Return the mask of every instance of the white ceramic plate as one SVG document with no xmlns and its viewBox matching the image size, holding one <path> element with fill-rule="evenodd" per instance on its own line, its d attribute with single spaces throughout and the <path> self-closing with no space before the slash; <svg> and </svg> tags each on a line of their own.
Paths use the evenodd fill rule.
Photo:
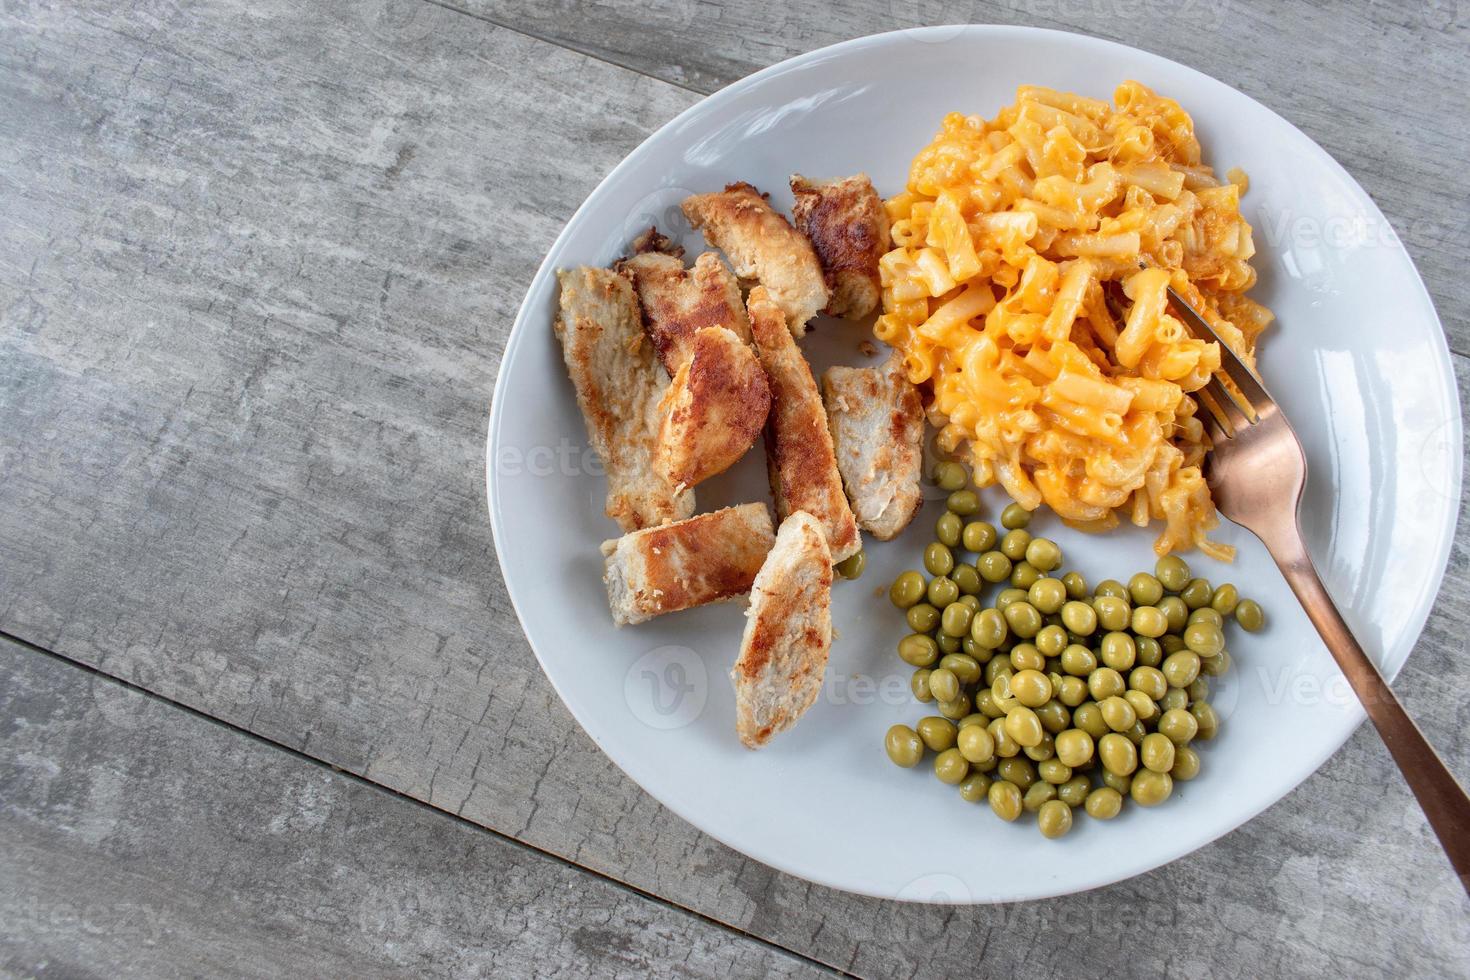
<svg viewBox="0 0 1470 980">
<path fill-rule="evenodd" d="M 825 885 L 877 896 L 925 901 L 993 902 L 1069 893 L 1126 878 L 1186 854 L 1242 823 L 1289 792 L 1338 748 L 1364 715 L 1262 547 L 1244 530 L 1226 525 L 1218 537 L 1241 548 L 1233 568 L 1193 558 L 1202 575 L 1236 581 L 1268 608 L 1270 629 L 1232 642 L 1235 668 L 1212 696 L 1224 723 L 1220 738 L 1203 748 L 1203 774 L 1156 810 L 1132 807 L 1108 825 L 1083 818 L 1063 842 L 1045 841 L 1030 818 L 1008 826 L 933 778 L 927 765 L 905 772 L 887 762 L 881 739 L 889 725 L 929 714 L 911 699 L 894 646 L 906 629 L 881 592 L 898 572 L 916 565 L 942 505 L 932 500 L 900 540 L 868 544 L 868 573 L 836 588 L 833 617 L 838 628 L 823 695 L 798 726 L 758 753 L 736 742 L 730 672 L 744 623 L 737 603 L 692 611 L 619 630 L 609 618 L 597 544 L 618 532 L 602 512 L 604 489 L 552 332 L 556 267 L 611 263 L 651 221 L 700 250 L 676 205 L 686 194 L 751 180 L 789 212 L 788 176 L 869 173 L 885 196 L 901 190 L 911 156 L 929 141 L 948 110 L 993 115 L 1026 82 L 1108 99 L 1117 82 L 1134 78 L 1180 101 L 1194 117 L 1209 164 L 1246 169 L 1252 181 L 1243 209 L 1257 232 L 1258 297 L 1279 315 L 1260 356 L 1263 373 L 1306 445 L 1312 470 L 1302 514 L 1311 553 L 1362 642 L 1389 676 L 1403 664 L 1424 623 L 1444 571 L 1460 491 L 1460 418 L 1446 345 L 1429 297 L 1383 215 L 1347 173 L 1307 137 L 1269 110 L 1211 77 L 1150 54 L 1087 37 L 1026 28 L 966 27 L 906 31 L 842 43 L 760 71 L 694 106 L 654 134 L 607 177 L 568 223 L 536 275 L 507 344 L 492 407 L 487 464 L 490 509 L 503 573 L 521 622 L 548 676 L 580 724 L 613 760 L 659 801 L 711 836 L 766 864 Z M 1042 515 L 1032 529 L 1055 537 L 1090 582 L 1152 566 L 1152 530 L 1088 537 Z M 758 449 L 731 473 L 698 489 L 699 510 L 769 497 Z M 823 321 L 803 345 L 818 372 L 833 363 L 860 363 L 858 326 Z M 906 828 L 950 843 L 940 852 L 906 846 Z M 985 496 L 992 515 L 1003 503 L 994 489 Z"/>
</svg>

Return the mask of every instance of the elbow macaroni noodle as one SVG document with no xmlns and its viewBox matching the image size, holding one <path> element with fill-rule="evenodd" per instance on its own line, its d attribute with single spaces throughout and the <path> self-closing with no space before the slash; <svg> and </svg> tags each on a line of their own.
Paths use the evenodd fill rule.
<svg viewBox="0 0 1470 980">
<path fill-rule="evenodd" d="M 1136 525 L 1165 522 L 1154 549 L 1160 554 L 1194 547 L 1228 561 L 1234 550 L 1206 539 L 1219 520 L 1199 466 L 1209 446 L 1191 396 L 1220 366 L 1218 346 L 1194 338 L 1167 310 L 1167 287 L 1172 285 L 1252 367 L 1256 338 L 1273 318 L 1269 310 L 1243 295 L 1254 283 L 1252 230 L 1238 212 L 1246 178 L 1236 170 L 1222 183 L 1201 160 L 1192 120 L 1177 103 L 1129 81 L 1114 91 L 1115 108 L 1100 100 L 1025 85 L 993 121 L 952 112 L 933 141 L 913 159 L 906 190 L 888 201 L 894 247 L 880 261 L 884 309 L 874 328 L 878 337 L 902 351 L 910 380 L 932 387 L 929 410 L 944 452 L 968 451 L 978 486 L 999 483 L 1028 510 L 1045 503 L 1070 524 L 1093 531 L 1115 528 L 1119 509 Z"/>
</svg>

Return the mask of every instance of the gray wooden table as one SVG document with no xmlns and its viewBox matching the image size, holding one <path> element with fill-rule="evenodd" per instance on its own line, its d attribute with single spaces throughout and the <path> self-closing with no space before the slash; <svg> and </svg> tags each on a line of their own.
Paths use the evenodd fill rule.
<svg viewBox="0 0 1470 980">
<path fill-rule="evenodd" d="M 1464 399 L 1470 383 L 1470 244 L 1464 164 L 1470 159 L 1470 7 L 1464 2 L 1331 4 L 1137 0 L 861 1 L 804 10 L 777 3 L 360 0 L 352 5 L 233 0 L 201 4 L 16 1 L 0 8 L 0 932 L 0 971 L 15 975 L 377 975 L 394 972 L 609 975 L 1438 976 L 1470 974 L 1470 910 L 1373 732 L 1363 731 L 1296 792 L 1239 831 L 1166 868 L 1094 893 L 1020 906 L 950 909 L 898 905 L 829 891 L 772 871 L 704 837 L 630 784 L 577 728 L 538 669 L 507 602 L 484 513 L 482 440 L 497 361 L 523 290 L 559 228 L 597 181 L 653 129 L 707 93 L 777 59 L 851 36 L 935 21 L 1023 23 L 1077 30 L 1140 45 L 1218 76 L 1283 114 L 1334 154 L 1376 198 L 1418 263 L 1442 316 Z M 1470 775 L 1470 522 L 1462 521 L 1444 590 L 1397 689 L 1461 775 Z"/>
</svg>

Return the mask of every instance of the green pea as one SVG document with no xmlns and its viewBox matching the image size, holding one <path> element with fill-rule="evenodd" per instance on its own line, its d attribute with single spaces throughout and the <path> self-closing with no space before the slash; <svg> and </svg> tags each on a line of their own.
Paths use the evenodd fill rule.
<svg viewBox="0 0 1470 980">
<path fill-rule="evenodd" d="M 972 772 L 960 782 L 958 787 L 961 798 L 968 802 L 977 803 L 987 799 L 992 780 L 986 773 Z"/>
<path fill-rule="evenodd" d="M 1087 698 L 1088 694 L 1085 681 L 1075 676 L 1066 676 L 1061 678 L 1060 684 L 1056 686 L 1058 692 L 1057 696 L 1063 705 L 1069 708 L 1075 708 L 1082 704 Z"/>
<path fill-rule="evenodd" d="M 1023 809 L 1027 812 L 1035 813 L 1042 809 L 1045 804 L 1056 802 L 1057 789 L 1055 785 L 1043 781 L 1034 783 L 1023 795 Z"/>
<path fill-rule="evenodd" d="M 1218 716 L 1208 701 L 1201 700 L 1191 704 L 1188 710 L 1195 718 L 1198 725 L 1197 737 L 1204 740 L 1212 740 L 1218 734 L 1219 722 Z"/>
<path fill-rule="evenodd" d="M 955 722 L 967 716 L 971 711 L 971 705 L 966 697 L 962 696 L 954 700 L 948 701 L 937 701 L 937 706 L 941 715 L 947 719 Z"/>
<path fill-rule="evenodd" d="M 1010 559 L 999 550 L 982 553 L 975 564 L 980 576 L 984 581 L 995 584 L 1006 580 L 1010 577 L 1013 565 Z"/>
<path fill-rule="evenodd" d="M 1079 767 L 1091 761 L 1094 751 L 1094 739 L 1088 732 L 1077 728 L 1072 728 L 1055 735 L 1055 749 L 1058 760 L 1070 767 Z"/>
<path fill-rule="evenodd" d="M 1073 599 L 1064 603 L 1060 609 L 1062 620 L 1067 630 L 1074 634 L 1081 636 L 1089 636 L 1096 631 L 1099 621 L 1099 617 L 1093 607 L 1087 603 L 1079 600 Z M 1062 583 L 1065 591 L 1065 582 Z"/>
<path fill-rule="evenodd" d="M 1027 562 L 1021 561 L 1013 565 L 1010 581 L 1012 587 L 1023 589 L 1028 589 L 1036 582 L 1042 578 L 1042 573 Z"/>
<path fill-rule="evenodd" d="M 1242 629 L 1252 633 L 1260 631 L 1265 625 L 1264 613 L 1261 607 L 1256 601 L 1249 599 L 1241 599 L 1234 610 L 1235 619 Z"/>
<path fill-rule="evenodd" d="M 966 760 L 975 764 L 983 764 L 995 758 L 996 744 L 987 727 L 979 724 L 970 724 L 959 728 L 957 736 L 957 747 Z"/>
<path fill-rule="evenodd" d="M 1167 630 L 1167 621 L 1163 613 L 1153 606 L 1139 606 L 1132 609 L 1131 628 L 1134 633 L 1147 637 L 1156 638 L 1163 636 Z"/>
<path fill-rule="evenodd" d="M 1176 745 L 1174 766 L 1170 773 L 1173 780 L 1180 781 L 1188 781 L 1194 779 L 1200 771 L 1200 755 L 1190 747 L 1185 745 Z"/>
<path fill-rule="evenodd" d="M 950 575 L 963 597 L 976 597 L 983 591 L 984 585 L 976 569 L 972 565 L 962 563 L 957 565 Z"/>
<path fill-rule="evenodd" d="M 1068 597 L 1073 600 L 1082 600 L 1089 597 L 1088 585 L 1084 576 L 1080 572 L 1072 571 L 1062 576 L 1062 580 L 1066 588 Z"/>
<path fill-rule="evenodd" d="M 1137 748 L 1124 736 L 1115 732 L 1108 732 L 1098 742 L 1098 756 L 1105 770 L 1120 776 L 1130 776 L 1137 768 Z"/>
<path fill-rule="evenodd" d="M 1140 757 L 1144 767 L 1158 773 L 1169 773 L 1175 762 L 1175 744 L 1165 735 L 1156 732 L 1145 736 L 1140 751 Z"/>
<path fill-rule="evenodd" d="M 932 671 L 929 678 L 930 691 L 939 702 L 955 701 L 959 696 L 961 686 L 958 678 L 951 670 L 940 668 Z"/>
<path fill-rule="evenodd" d="M 1112 632 L 1125 630 L 1129 628 L 1131 621 L 1131 607 L 1127 600 L 1116 596 L 1097 596 L 1092 603 L 1099 625 L 1105 630 Z"/>
<path fill-rule="evenodd" d="M 959 637 L 945 633 L 942 631 L 934 635 L 939 649 L 942 654 L 951 654 L 959 652 L 961 648 L 961 641 Z"/>
<path fill-rule="evenodd" d="M 1148 807 L 1156 806 L 1164 802 L 1172 794 L 1172 779 L 1167 772 L 1159 772 L 1149 769 L 1142 769 L 1134 775 L 1130 792 L 1131 798 L 1141 806 Z"/>
<path fill-rule="evenodd" d="M 1164 588 L 1171 592 L 1179 592 L 1188 584 L 1191 574 L 1188 564 L 1182 559 L 1174 555 L 1167 555 L 1157 561 L 1154 574 Z"/>
<path fill-rule="evenodd" d="M 1136 644 L 1132 636 L 1125 632 L 1110 632 L 1104 636 L 1100 648 L 1100 660 L 1108 667 L 1120 672 L 1131 669 L 1136 661 Z"/>
<path fill-rule="evenodd" d="M 973 490 L 961 489 L 950 494 L 947 500 L 947 509 L 960 516 L 965 517 L 972 516 L 980 510 L 979 496 Z"/>
<path fill-rule="evenodd" d="M 1095 702 L 1086 702 L 1073 711 L 1072 724 L 1089 735 L 1096 741 L 1111 732 L 1102 716 L 1101 711 Z"/>
<path fill-rule="evenodd" d="M 1159 710 L 1154 700 L 1147 695 L 1140 691 L 1131 689 L 1124 692 L 1122 696 L 1134 710 L 1139 721 L 1144 722 L 1151 721 L 1159 714 Z"/>
<path fill-rule="evenodd" d="M 1195 681 L 1188 686 L 1187 690 L 1191 703 L 1207 699 L 1209 695 L 1209 689 L 1207 681 L 1204 677 L 1198 677 Z"/>
<path fill-rule="evenodd" d="M 1182 710 L 1187 708 L 1190 701 L 1187 690 L 1175 688 L 1168 688 L 1162 698 L 1157 699 L 1159 703 L 1161 710 L 1165 712 L 1177 709 Z"/>
<path fill-rule="evenodd" d="M 990 734 L 995 744 L 995 755 L 1001 759 L 1012 758 L 1020 754 L 1021 747 L 1004 729 L 1004 716 L 992 720 L 987 726 L 987 730 Z"/>
<path fill-rule="evenodd" d="M 979 682 L 982 672 L 982 666 L 973 658 L 965 654 L 955 653 L 944 656 L 941 660 L 939 666 L 950 671 L 958 678 L 962 685 L 973 685 Z"/>
<path fill-rule="evenodd" d="M 1022 669 L 1012 676 L 1010 683 L 1011 692 L 1026 708 L 1037 709 L 1051 700 L 1053 692 L 1050 680 L 1037 669 Z M 1023 740 L 1017 739 L 1025 745 Z"/>
<path fill-rule="evenodd" d="M 1071 714 L 1067 707 L 1057 699 L 1053 698 L 1042 705 L 1034 709 L 1046 732 L 1053 736 L 1067 729 L 1071 722 Z"/>
<path fill-rule="evenodd" d="M 909 570 L 899 575 L 895 580 L 890 588 L 889 594 L 891 602 L 900 609 L 908 609 L 920 602 L 923 598 L 927 583 L 919 571 Z"/>
<path fill-rule="evenodd" d="M 1236 586 L 1228 582 L 1217 587 L 1212 594 L 1210 607 L 1223 616 L 1232 614 L 1238 606 L 1239 596 Z"/>
<path fill-rule="evenodd" d="M 864 552 L 860 550 L 841 561 L 834 566 L 836 572 L 845 580 L 855 580 L 860 577 L 866 567 L 866 557 Z"/>
<path fill-rule="evenodd" d="M 1019 504 L 1013 502 L 1005 507 L 1002 512 L 1001 519 L 1002 526 L 1008 530 L 1023 529 L 1027 527 L 1031 520 L 1031 512 L 1026 509 Z"/>
<path fill-rule="evenodd" d="M 958 785 L 969 773 L 969 764 L 954 747 L 937 754 L 933 763 L 935 775 L 943 782 L 950 785 Z"/>
<path fill-rule="evenodd" d="M 1188 649 L 1202 657 L 1208 658 L 1216 656 L 1224 650 L 1224 635 L 1220 629 L 1212 624 L 1201 622 L 1188 627 L 1183 636 L 1184 642 Z"/>
<path fill-rule="evenodd" d="M 1017 754 L 1003 759 L 998 765 L 996 771 L 999 778 L 1011 783 L 1024 791 L 1036 782 L 1037 776 L 1033 762 Z"/>
<path fill-rule="evenodd" d="M 987 522 L 979 521 L 965 524 L 961 534 L 961 543 L 967 551 L 977 554 L 981 554 L 994 548 L 997 541 L 997 532 L 994 526 Z"/>
<path fill-rule="evenodd" d="M 1073 823 L 1072 808 L 1066 803 L 1055 798 L 1041 804 L 1037 812 L 1038 820 L 1037 825 L 1042 835 L 1048 839 L 1055 839 L 1063 837 L 1071 830 Z"/>
<path fill-rule="evenodd" d="M 1126 689 L 1126 685 L 1119 671 L 1108 667 L 1099 667 L 1091 673 L 1087 679 L 1089 692 L 1093 699 L 1100 704 L 1106 700 L 1121 695 Z"/>
<path fill-rule="evenodd" d="M 1119 791 L 1109 786 L 1095 788 L 1089 793 L 1084 804 L 1084 809 L 1089 816 L 1101 820 L 1110 820 L 1116 817 L 1121 812 L 1122 802 L 1122 796 Z"/>
<path fill-rule="evenodd" d="M 1213 596 L 1213 590 L 1208 580 L 1201 578 L 1193 578 L 1180 593 L 1181 598 L 1190 610 L 1198 609 L 1209 604 Z"/>
<path fill-rule="evenodd" d="M 1129 581 L 1128 588 L 1130 599 L 1135 606 L 1153 606 L 1160 601 L 1163 596 L 1163 586 L 1157 578 L 1145 572 L 1138 572 Z"/>
<path fill-rule="evenodd" d="M 918 733 L 906 725 L 896 724 L 889 728 L 885 737 L 885 748 L 889 757 L 895 764 L 905 768 L 912 768 L 923 758 L 925 747 Z"/>
<path fill-rule="evenodd" d="M 1144 666 L 1158 667 L 1162 663 L 1164 656 L 1161 644 L 1155 639 L 1148 637 L 1135 637 L 1135 643 L 1137 655 L 1137 663 Z"/>
<path fill-rule="evenodd" d="M 1086 775 L 1077 775 L 1060 785 L 1057 792 L 1058 798 L 1069 807 L 1074 808 L 1084 806 L 1091 789 L 1091 783 Z"/>
<path fill-rule="evenodd" d="M 1004 721 L 1006 732 L 1023 748 L 1035 746 L 1041 743 L 1046 732 L 1034 710 L 1019 703 L 1017 706 L 1009 710 Z"/>
<path fill-rule="evenodd" d="M 936 522 L 935 529 L 935 535 L 940 543 L 951 549 L 960 545 L 962 535 L 963 521 L 960 516 L 947 510 Z"/>
<path fill-rule="evenodd" d="M 1034 646 L 1046 657 L 1058 657 L 1068 644 L 1068 632 L 1060 626 L 1044 626 L 1034 639 Z"/>
<path fill-rule="evenodd" d="M 1186 626 L 1198 623 L 1205 623 L 1223 629 L 1224 625 L 1224 617 L 1211 607 L 1206 606 L 1192 611 L 1188 615 Z"/>
<path fill-rule="evenodd" d="M 988 792 L 988 801 L 994 813 L 1003 820 L 1012 822 L 1019 818 L 1023 810 L 1023 798 L 1021 790 L 1015 785 L 1005 780 L 993 781 Z"/>
<path fill-rule="evenodd" d="M 919 668 L 911 676 L 911 690 L 915 698 L 921 702 L 927 703 L 933 701 L 934 697 L 929 687 L 928 680 L 931 670 L 924 668 Z"/>
<path fill-rule="evenodd" d="M 1132 705 L 1123 697 L 1114 694 L 1098 702 L 1106 725 L 1115 732 L 1123 733 L 1131 729 L 1138 721 L 1138 717 Z M 933 685 L 933 680 L 931 676 L 931 689 Z"/>
<path fill-rule="evenodd" d="M 995 609 L 984 609 L 973 617 L 971 623 L 971 637 L 978 646 L 984 649 L 994 651 L 1006 639 L 1008 632 L 1007 624 L 1001 612 Z"/>
<path fill-rule="evenodd" d="M 955 564 L 953 554 L 947 546 L 941 541 L 935 541 L 928 545 L 924 553 L 923 563 L 927 571 L 933 576 L 946 576 L 953 569 Z"/>
<path fill-rule="evenodd" d="M 1062 557 L 1060 548 L 1055 542 L 1045 538 L 1033 538 L 1027 546 L 1025 553 L 1026 561 L 1043 572 L 1048 572 L 1053 570 L 1061 564 Z"/>
<path fill-rule="evenodd" d="M 1169 689 L 1166 676 L 1157 668 L 1145 666 L 1138 666 L 1133 668 L 1128 677 L 1129 688 L 1140 692 L 1153 700 L 1158 700 L 1164 697 Z"/>
<path fill-rule="evenodd" d="M 1188 623 L 1189 611 L 1181 599 L 1177 596 L 1169 595 L 1160 600 L 1156 607 L 1164 614 L 1168 629 L 1170 633 L 1177 633 L 1182 631 Z"/>
<path fill-rule="evenodd" d="M 939 655 L 938 645 L 931 636 L 921 633 L 915 633 L 907 636 L 900 640 L 897 648 L 900 658 L 913 667 L 928 667 L 934 664 Z"/>
<path fill-rule="evenodd" d="M 1014 562 L 1023 561 L 1027 547 L 1031 541 L 1031 535 L 1023 529 L 1016 529 L 1007 532 L 1001 540 L 999 550 Z"/>
<path fill-rule="evenodd" d="M 1132 775 L 1123 775 L 1111 772 L 1104 769 L 1101 776 L 1103 782 L 1105 786 L 1114 790 L 1121 795 L 1127 795 L 1131 789 Z"/>
<path fill-rule="evenodd" d="M 974 701 L 976 712 L 990 719 L 999 719 L 1004 717 L 1004 710 L 997 704 L 991 691 L 988 687 L 983 687 L 976 693 Z"/>
<path fill-rule="evenodd" d="M 967 605 L 959 602 L 955 602 L 944 609 L 941 615 L 941 629 L 944 634 L 957 638 L 968 634 L 973 616 L 973 610 Z"/>
<path fill-rule="evenodd" d="M 1221 676 L 1227 672 L 1231 663 L 1231 658 L 1229 652 L 1222 649 L 1218 655 L 1202 660 L 1201 670 L 1202 674 L 1210 676 Z"/>
<path fill-rule="evenodd" d="M 994 683 L 995 678 L 1002 675 L 1011 676 L 1015 672 L 1009 659 L 996 658 L 986 665 L 984 669 L 983 679 L 985 684 L 990 685 Z"/>
<path fill-rule="evenodd" d="M 1157 726 L 1157 732 L 1178 745 L 1185 745 L 1194 738 L 1199 729 L 1198 720 L 1190 711 L 1180 708 L 1169 708 L 1162 713 Z"/>
<path fill-rule="evenodd" d="M 909 608 L 906 614 L 906 621 L 910 629 L 917 633 L 926 633 L 931 632 L 939 626 L 940 612 L 936 607 L 930 604 L 922 602 Z"/>
<path fill-rule="evenodd" d="M 968 474 L 963 466 L 953 461 L 942 461 L 935 466 L 933 473 L 933 478 L 936 485 L 946 492 L 952 492 L 960 490 L 968 484 L 969 480 Z"/>
<path fill-rule="evenodd" d="M 1093 652 L 1086 647 L 1078 644 L 1073 644 L 1064 649 L 1060 658 L 1060 666 L 1065 673 L 1080 678 L 1086 678 L 1097 669 L 1097 660 Z"/>
<path fill-rule="evenodd" d="M 1010 603 L 1005 607 L 1003 614 L 1012 633 L 1024 639 L 1035 637 L 1042 627 L 1041 615 L 1037 608 L 1026 601 L 1018 600 Z"/>
<path fill-rule="evenodd" d="M 925 716 L 915 726 L 918 734 L 928 749 L 935 752 L 942 752 L 955 746 L 958 729 L 952 720 L 936 716 Z"/>
<path fill-rule="evenodd" d="M 939 609 L 943 609 L 959 598 L 959 587 L 953 580 L 943 575 L 938 575 L 929 582 L 926 595 L 929 604 Z"/>
<path fill-rule="evenodd" d="M 1053 578 L 1038 578 L 1030 587 L 1028 591 L 1028 598 L 1031 604 L 1044 614 L 1052 614 L 1060 612 L 1066 600 L 1066 594 L 1065 587 L 1059 579 Z"/>
<path fill-rule="evenodd" d="M 1165 634 L 1157 639 L 1166 658 L 1169 655 L 1186 648 L 1182 637 L 1176 634 Z"/>
<path fill-rule="evenodd" d="M 1171 687 L 1187 688 L 1199 675 L 1200 657 L 1191 651 L 1181 650 L 1166 657 L 1161 669 Z"/>
<path fill-rule="evenodd" d="M 1130 595 L 1126 587 L 1115 580 L 1108 579 L 1099 583 L 1094 590 L 1094 597 L 1111 597 L 1128 600 Z"/>
</svg>

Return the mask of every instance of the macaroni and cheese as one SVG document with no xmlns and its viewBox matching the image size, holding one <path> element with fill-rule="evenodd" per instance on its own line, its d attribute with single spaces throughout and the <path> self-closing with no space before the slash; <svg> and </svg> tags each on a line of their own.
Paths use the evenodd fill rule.
<svg viewBox="0 0 1470 980">
<path fill-rule="evenodd" d="M 1029 85 L 993 120 L 953 113 L 913 162 L 905 191 L 888 201 L 893 247 L 880 262 L 883 309 L 874 332 L 903 353 L 908 376 L 932 389 L 929 410 L 944 452 L 967 451 L 978 486 L 997 483 L 1028 510 L 1045 503 L 1072 525 L 1096 531 L 1116 527 L 1118 510 L 1136 525 L 1165 522 L 1154 549 L 1160 554 L 1194 547 L 1228 561 L 1234 550 L 1205 537 L 1219 523 L 1200 465 L 1209 446 L 1192 396 L 1220 366 L 1219 347 L 1193 337 L 1166 309 L 1171 284 L 1252 367 L 1256 338 L 1273 318 L 1269 310 L 1243 295 L 1255 283 L 1251 229 L 1238 211 L 1246 177 L 1235 170 L 1222 182 L 1203 163 L 1192 120 L 1178 104 L 1131 80 L 1115 89 L 1114 104 Z"/>
</svg>

